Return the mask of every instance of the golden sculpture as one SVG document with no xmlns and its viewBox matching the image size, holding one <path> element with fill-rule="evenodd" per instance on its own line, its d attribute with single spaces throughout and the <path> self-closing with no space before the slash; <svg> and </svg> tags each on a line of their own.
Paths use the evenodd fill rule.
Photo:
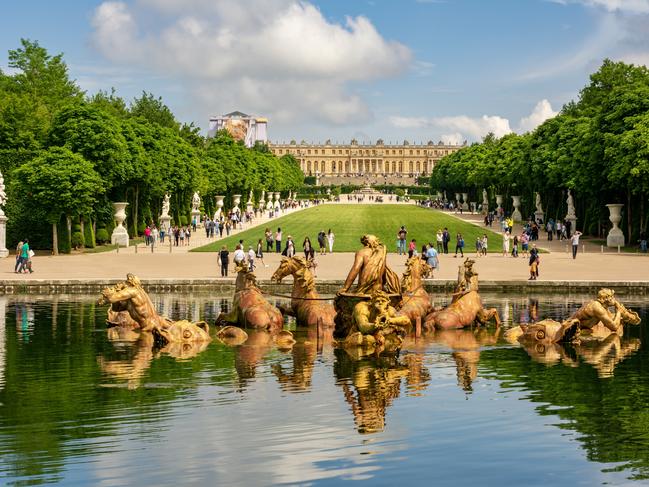
<svg viewBox="0 0 649 487">
<path fill-rule="evenodd" d="M 415 256 L 408 259 L 406 263 L 406 270 L 402 277 L 401 286 L 403 299 L 401 306 L 398 310 L 398 315 L 408 317 L 413 325 L 419 317 L 423 319 L 432 309 L 430 298 L 423 286 L 422 279 L 428 276 L 433 270 L 422 258 Z"/>
<path fill-rule="evenodd" d="M 300 256 L 295 256 L 288 258 L 282 258 L 280 265 L 270 279 L 279 283 L 286 275 L 293 275 L 292 299 L 290 309 L 281 308 L 284 313 L 296 317 L 298 324 L 309 326 L 320 326 L 324 328 L 333 328 L 336 311 L 331 303 L 320 300 L 320 296 L 316 289 L 313 275 L 311 271 L 311 262 Z"/>
<path fill-rule="evenodd" d="M 392 348 L 399 348 L 411 326 L 410 318 L 404 315 L 399 316 L 395 308 L 390 305 L 390 298 L 385 292 L 378 290 L 372 294 L 370 301 L 360 301 L 354 307 L 352 315 L 352 328 L 344 343 L 346 345 L 369 346 L 377 345 L 382 347 L 387 344 Z"/>
<path fill-rule="evenodd" d="M 475 261 L 468 258 L 459 266 L 458 281 L 451 303 L 448 307 L 430 312 L 425 318 L 424 327 L 428 329 L 437 328 L 460 328 L 471 325 L 476 322 L 480 324 L 487 324 L 490 320 L 494 319 L 498 327 L 501 321 L 496 308 L 484 309 L 478 290 L 478 274 L 473 268 Z"/>
<path fill-rule="evenodd" d="M 364 235 L 360 240 L 364 247 L 356 252 L 354 263 L 350 271 L 340 292 L 343 293 L 347 292 L 358 276 L 358 282 L 354 292 L 356 294 L 372 294 L 373 292 L 381 290 L 391 294 L 400 294 L 401 290 L 399 280 L 397 274 L 388 267 L 386 261 L 387 248 L 380 241 L 375 235 Z"/>
<path fill-rule="evenodd" d="M 127 331 L 139 327 L 142 332 L 151 333 L 154 341 L 163 346 L 174 343 L 210 342 L 208 323 L 200 322 L 195 324 L 185 320 L 174 322 L 164 317 L 158 315 L 147 293 L 143 288 L 139 279 L 135 275 L 128 273 L 126 281 L 111 288 L 105 288 L 102 292 L 102 296 L 97 303 L 101 305 L 111 303 L 110 311 L 118 313 L 128 313 L 130 320 L 138 326 L 125 325 L 116 325 L 117 330 L 112 330 L 108 335 L 117 338 L 121 336 L 130 336 Z M 122 315 L 117 323 L 121 323 L 126 321 Z"/>
</svg>

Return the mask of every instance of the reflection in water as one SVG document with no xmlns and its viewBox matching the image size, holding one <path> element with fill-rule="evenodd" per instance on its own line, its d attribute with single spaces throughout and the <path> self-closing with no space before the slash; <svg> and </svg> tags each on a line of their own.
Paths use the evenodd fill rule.
<svg viewBox="0 0 649 487">
<path fill-rule="evenodd" d="M 406 356 L 401 360 L 397 354 L 365 355 L 357 348 L 349 350 L 339 349 L 334 350 L 336 359 L 334 370 L 338 385 L 342 388 L 345 401 L 351 406 L 358 432 L 362 434 L 373 433 L 384 431 L 386 410 L 400 394 L 402 379 L 405 379 L 410 390 L 421 391 L 426 388 L 430 375 L 423 364 L 420 358 Z"/>
<path fill-rule="evenodd" d="M 207 484 L 212 478 L 236 478 L 237 483 L 257 484 L 274 482 L 365 480 L 383 484 L 427 482 L 429 458 L 436 458 L 440 483 L 453 484 L 461 471 L 463 483 L 484 483 L 486 458 L 493 449 L 507 483 L 522 484 L 533 475 L 538 483 L 551 484 L 557 479 L 533 461 L 539 455 L 548 458 L 565 483 L 623 483 L 626 477 L 649 477 L 649 423 L 644 412 L 649 401 L 649 386 L 643 374 L 649 355 L 644 340 L 644 325 L 628 330 L 627 336 L 529 352 L 504 342 L 496 329 L 444 330 L 406 341 L 400 355 L 363 356 L 332 348 L 330 337 L 301 329 L 294 334 L 298 342 L 284 353 L 267 333 L 253 331 L 243 345 L 230 347 L 217 340 L 199 347 L 154 349 L 144 342 L 108 341 L 105 325 L 106 308 L 93 306 L 94 296 L 80 303 L 77 297 L 42 298 L 29 296 L 0 298 L 0 484 L 13 485 L 55 482 L 89 485 L 101 482 L 124 485 L 141 478 L 143 484 Z M 561 319 L 578 309 L 582 300 L 569 297 L 488 296 L 511 319 L 530 322 L 545 318 Z M 230 301 L 212 297 L 168 295 L 155 297 L 155 307 L 175 320 L 193 315 L 210 323 Z M 531 452 L 520 428 L 543 440 Z M 466 453 L 480 451 L 473 470 L 466 468 Z M 644 300 L 638 308 L 646 319 L 649 302 Z M 537 362 L 566 364 L 547 368 Z M 228 472 L 245 472 L 233 477 Z"/>
</svg>

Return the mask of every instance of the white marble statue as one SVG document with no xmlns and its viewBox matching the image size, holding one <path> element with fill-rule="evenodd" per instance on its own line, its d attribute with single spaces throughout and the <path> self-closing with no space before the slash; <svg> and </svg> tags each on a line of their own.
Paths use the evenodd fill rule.
<svg viewBox="0 0 649 487">
<path fill-rule="evenodd" d="M 3 208 L 6 204 L 7 198 L 5 190 L 4 179 L 2 174 L 0 171 L 0 215 L 4 214 L 3 212 Z"/>
<path fill-rule="evenodd" d="M 165 194 L 162 205 L 162 212 L 161 216 L 164 217 L 169 216 L 170 206 L 170 197 L 169 193 L 165 193 Z"/>
<path fill-rule="evenodd" d="M 483 206 L 488 206 L 488 195 L 486 189 L 483 189 L 482 194 L 482 202 Z"/>
<path fill-rule="evenodd" d="M 540 193 L 536 192 L 535 195 L 535 200 L 536 212 L 539 213 L 543 213 L 541 198 Z"/>
<path fill-rule="evenodd" d="M 199 209 L 201 201 L 198 190 L 193 194 L 192 201 L 192 212 L 200 211 L 199 210 Z"/>
<path fill-rule="evenodd" d="M 572 195 L 570 189 L 568 189 L 567 192 L 567 201 L 566 199 L 568 209 L 567 214 L 567 218 L 570 217 L 575 216 L 575 212 L 573 196 Z"/>
</svg>

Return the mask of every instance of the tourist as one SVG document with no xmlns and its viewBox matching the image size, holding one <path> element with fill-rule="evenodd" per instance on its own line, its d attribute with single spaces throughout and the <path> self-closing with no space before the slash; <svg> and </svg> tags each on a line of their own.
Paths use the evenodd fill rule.
<svg viewBox="0 0 649 487">
<path fill-rule="evenodd" d="M 268 265 L 264 263 L 263 256 L 263 246 L 262 239 L 259 239 L 257 244 L 256 253 L 256 258 L 258 258 L 264 266 L 264 267 L 268 267 Z"/>
<path fill-rule="evenodd" d="M 572 246 L 572 253 L 573 259 L 576 259 L 579 243 L 579 238 L 582 234 L 581 232 L 577 231 L 575 231 L 570 238 Z"/>
<path fill-rule="evenodd" d="M 327 235 L 327 240 L 329 249 L 329 253 L 333 253 L 333 247 L 335 239 L 335 236 L 331 229 L 329 229 Z"/>
<path fill-rule="evenodd" d="M 509 231 L 506 231 L 503 235 L 503 249 L 502 247 L 503 256 L 506 257 L 508 256 L 510 247 L 510 241 L 511 237 Z"/>
<path fill-rule="evenodd" d="M 438 229 L 437 233 L 436 234 L 437 252 L 442 254 L 443 250 L 443 233 L 441 229 Z"/>
<path fill-rule="evenodd" d="M 512 254 L 511 252 L 512 257 L 513 257 L 517 258 L 519 253 L 518 250 L 519 241 L 519 237 L 516 235 L 514 235 L 513 239 Z"/>
<path fill-rule="evenodd" d="M 237 243 L 234 254 L 233 259 L 235 266 L 239 266 L 244 262 L 245 258 L 245 254 L 241 245 Z"/>
<path fill-rule="evenodd" d="M 448 245 L 450 241 L 450 233 L 449 233 L 447 228 L 445 227 L 443 231 L 443 250 L 444 254 L 448 254 Z"/>
<path fill-rule="evenodd" d="M 639 237 L 640 248 L 640 252 L 645 253 L 647 253 L 648 248 L 647 241 L 647 234 L 645 230 L 641 230 Z"/>
<path fill-rule="evenodd" d="M 476 251 L 476 257 L 478 257 L 482 255 L 482 238 L 479 236 L 477 236 L 475 245 Z"/>
<path fill-rule="evenodd" d="M 488 251 L 488 239 L 487 234 L 484 234 L 483 238 L 482 239 L 482 250 L 483 256 L 486 256 Z"/>
<path fill-rule="evenodd" d="M 266 242 L 266 251 L 270 253 L 273 249 L 273 241 L 274 243 L 272 232 L 268 227 L 265 230 L 264 234 Z"/>
<path fill-rule="evenodd" d="M 454 257 L 457 257 L 458 249 L 460 253 L 462 258 L 465 256 L 463 254 L 464 240 L 461 234 L 462 233 L 457 233 L 456 238 L 456 242 L 455 253 Z"/>
<path fill-rule="evenodd" d="M 225 223 L 223 218 L 222 216 L 219 220 L 218 225 L 219 235 L 222 239 L 224 228 L 225 230 Z"/>
<path fill-rule="evenodd" d="M 150 226 L 147 225 L 144 232 L 145 241 L 145 245 L 148 246 L 150 244 L 151 234 L 151 230 Z"/>
<path fill-rule="evenodd" d="M 295 254 L 295 248 L 293 240 L 291 235 L 289 235 L 288 234 L 285 248 L 281 255 L 283 255 L 290 258 L 294 256 Z"/>
<path fill-rule="evenodd" d="M 432 268 L 433 272 L 439 268 L 439 260 L 437 251 L 430 242 L 425 255 L 427 260 L 428 265 Z M 431 279 L 433 276 L 432 271 L 431 273 Z"/>
<path fill-rule="evenodd" d="M 326 235 L 323 229 L 318 233 L 317 237 L 319 248 L 320 255 L 324 255 L 326 252 Z"/>
<path fill-rule="evenodd" d="M 206 236 L 206 238 L 210 239 L 210 233 L 212 225 L 211 222 L 210 218 L 208 216 L 204 216 L 204 219 L 203 219 Z"/>
<path fill-rule="evenodd" d="M 184 246 L 185 244 L 185 239 L 186 231 L 185 226 L 182 226 L 179 230 L 179 234 L 180 246 Z"/>
<path fill-rule="evenodd" d="M 227 246 L 223 245 L 219 253 L 219 259 L 221 267 L 221 277 L 227 277 L 228 273 L 229 257 L 229 251 L 227 250 Z"/>
<path fill-rule="evenodd" d="M 282 232 L 280 227 L 278 227 L 276 233 L 275 232 L 275 237 L 276 253 L 282 253 Z"/>
<path fill-rule="evenodd" d="M 157 228 L 154 224 L 151 230 L 151 232 L 150 243 L 152 248 L 154 247 L 156 242 L 158 241 L 159 233 L 159 232 Z"/>
<path fill-rule="evenodd" d="M 564 229 L 565 238 L 567 239 L 571 238 L 572 232 L 571 234 L 572 228 L 572 223 L 570 220 L 566 220 L 563 225 Z"/>
<path fill-rule="evenodd" d="M 398 254 L 401 255 L 405 254 L 406 250 L 406 241 L 407 231 L 405 228 L 405 226 L 401 226 L 397 234 L 397 246 Z"/>
<path fill-rule="evenodd" d="M 25 239 L 21 251 L 22 267 L 21 271 L 25 273 L 29 272 L 30 273 L 34 272 L 31 267 L 31 256 L 33 255 L 33 251 L 30 249 L 28 239 Z"/>
<path fill-rule="evenodd" d="M 529 241 L 529 237 L 526 232 L 522 232 L 520 236 L 520 241 L 522 250 L 522 254 L 524 257 L 528 255 Z"/>
<path fill-rule="evenodd" d="M 539 252 L 536 246 L 536 244 L 532 244 L 532 247 L 529 254 L 529 259 L 528 263 L 530 267 L 530 280 L 536 280 L 539 276 L 539 267 L 540 261 Z"/>
<path fill-rule="evenodd" d="M 16 248 L 16 257 L 15 268 L 14 272 L 17 273 L 21 272 L 22 266 L 22 256 L 21 258 L 22 248 L 24 243 L 25 242 L 21 240 L 17 245 Z"/>
<path fill-rule="evenodd" d="M 313 254 L 314 256 L 314 250 L 311 243 L 310 239 L 307 235 L 304 240 L 302 245 L 306 260 L 310 260 L 309 259 Z"/>
<path fill-rule="evenodd" d="M 249 272 L 253 272 L 253 271 L 255 267 L 255 259 L 256 255 L 254 250 L 252 246 L 249 246 L 249 249 L 247 254 L 248 268 Z"/>
<path fill-rule="evenodd" d="M 186 237 L 186 245 L 188 246 L 190 245 L 191 229 L 189 226 L 186 229 L 185 235 Z"/>
<path fill-rule="evenodd" d="M 412 239 L 408 245 L 408 257 L 411 258 L 412 258 L 416 251 L 416 240 L 414 239 Z"/>
<path fill-rule="evenodd" d="M 229 236 L 232 229 L 233 228 L 232 223 L 230 219 L 227 219 L 225 224 L 226 236 Z"/>
<path fill-rule="evenodd" d="M 556 236 L 557 240 L 561 240 L 562 234 L 563 229 L 562 224 L 560 220 L 557 220 L 555 226 L 556 232 Z"/>
<path fill-rule="evenodd" d="M 553 240 L 554 228 L 554 222 L 552 218 L 550 218 L 547 223 L 546 226 L 547 238 L 548 242 Z"/>
</svg>

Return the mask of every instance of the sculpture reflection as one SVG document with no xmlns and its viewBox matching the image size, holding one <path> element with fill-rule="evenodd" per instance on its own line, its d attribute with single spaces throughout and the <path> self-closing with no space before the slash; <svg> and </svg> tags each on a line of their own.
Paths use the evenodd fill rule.
<svg viewBox="0 0 649 487">
<path fill-rule="evenodd" d="M 338 384 L 342 389 L 345 400 L 350 406 L 359 434 L 369 434 L 383 431 L 386 424 L 386 410 L 400 394 L 402 379 L 406 382 L 408 389 L 418 392 L 426 388 L 430 380 L 430 376 L 421 359 L 411 358 L 407 355 L 400 359 L 396 354 L 365 355 L 358 349 L 334 349 L 336 360 L 334 364 L 334 372 Z"/>
</svg>

